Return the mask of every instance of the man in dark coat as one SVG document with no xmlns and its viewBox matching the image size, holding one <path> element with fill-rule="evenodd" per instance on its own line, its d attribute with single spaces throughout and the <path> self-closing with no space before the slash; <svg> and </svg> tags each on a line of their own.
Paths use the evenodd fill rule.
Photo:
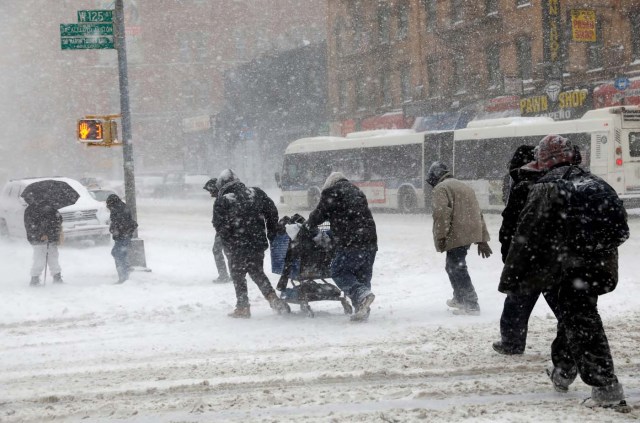
<svg viewBox="0 0 640 423">
<path fill-rule="evenodd" d="M 229 316 L 235 318 L 247 318 L 251 317 L 247 288 L 246 275 L 249 274 L 273 309 L 280 313 L 289 313 L 290 309 L 287 303 L 278 297 L 263 269 L 264 252 L 276 235 L 278 219 L 278 212 L 274 203 L 263 190 L 254 187 L 249 189 L 241 182 L 232 170 L 226 169 L 219 176 L 216 184 L 219 190 L 218 197 L 214 206 L 213 224 L 222 241 L 224 247 L 228 254 L 231 277 L 233 281 L 237 299 L 236 308 Z"/>
<path fill-rule="evenodd" d="M 218 278 L 213 280 L 214 283 L 226 283 L 230 281 L 230 279 L 224 254 L 222 240 L 218 233 L 216 233 L 212 250 L 218 274 Z M 212 198 L 214 198 L 214 203 L 212 215 L 212 225 L 213 225 L 215 218 L 214 219 L 215 211 L 215 202 L 218 195 L 217 178 L 211 178 L 202 188 L 209 192 Z"/>
<path fill-rule="evenodd" d="M 516 150 L 510 164 L 510 185 L 507 204 L 502 213 L 503 220 L 499 233 L 499 238 L 501 245 L 502 261 L 505 262 L 511 242 L 516 230 L 519 216 L 525 205 L 530 188 L 537 180 L 544 176 L 545 172 L 537 167 L 526 166 L 535 160 L 534 146 L 522 145 Z M 554 296 L 547 291 L 536 291 L 529 294 L 518 295 L 511 293 L 506 296 L 500 322 L 501 340 L 493 343 L 492 347 L 496 352 L 507 355 L 523 354 L 525 349 L 528 329 L 528 322 L 532 311 L 541 293 L 543 294 L 552 311 L 557 315 L 557 307 Z"/>
<path fill-rule="evenodd" d="M 622 387 L 616 376 L 608 342 L 597 307 L 598 296 L 614 289 L 617 283 L 617 248 L 590 252 L 569 249 L 570 241 L 566 236 L 567 216 L 574 214 L 570 207 L 585 207 L 568 201 L 567 190 L 562 188 L 562 184 L 573 179 L 573 173 L 586 172 L 572 165 L 575 158 L 575 151 L 570 141 L 557 135 L 549 135 L 542 139 L 539 146 L 537 161 L 529 166 L 547 172 L 532 185 L 525 205 L 519 216 L 517 227 L 512 240 L 501 277 L 499 291 L 503 293 L 521 295 L 547 290 L 558 306 L 557 314 L 558 320 L 557 336 L 552 345 L 553 368 L 548 372 L 556 391 L 565 392 L 579 373 L 584 382 L 592 387 L 592 396 L 587 405 L 614 408 L 619 411 L 628 411 Z"/>
<path fill-rule="evenodd" d="M 131 240 L 138 226 L 137 222 L 134 220 L 128 207 L 117 195 L 113 194 L 107 198 L 106 202 L 107 208 L 111 211 L 110 218 L 111 222 L 110 229 L 114 243 L 111 253 L 114 258 L 118 275 L 118 284 L 124 283 L 129 277 L 130 268 L 129 259 L 129 251 L 131 244 Z"/>
<path fill-rule="evenodd" d="M 59 259 L 58 246 L 62 240 L 62 217 L 58 211 L 51 204 L 44 202 L 29 204 L 24 212 L 24 223 L 28 241 L 33 246 L 33 262 L 31 270 L 31 277 L 30 286 L 36 286 L 40 285 L 40 275 L 47 265 L 53 276 L 53 283 L 62 283 L 61 270 L 58 259 Z"/>
<path fill-rule="evenodd" d="M 351 320 L 360 321 L 368 319 L 370 307 L 376 296 L 371 291 L 371 283 L 373 266 L 377 250 L 377 236 L 376 227 L 364 193 L 340 172 L 333 172 L 327 179 L 323 187 L 320 200 L 316 207 L 310 214 L 306 224 L 310 227 L 315 227 L 328 220 L 336 249 L 331 266 L 332 276 L 337 285 L 350 299 L 356 310 Z"/>
</svg>

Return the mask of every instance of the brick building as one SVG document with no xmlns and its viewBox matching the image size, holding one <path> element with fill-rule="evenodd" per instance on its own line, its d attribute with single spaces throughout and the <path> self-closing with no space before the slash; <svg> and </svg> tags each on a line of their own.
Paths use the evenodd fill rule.
<svg viewBox="0 0 640 423">
<path fill-rule="evenodd" d="M 464 125 L 474 117 L 491 117 L 509 115 L 548 115 L 558 119 L 577 118 L 590 108 L 618 104 L 640 104 L 640 83 L 632 79 L 640 74 L 640 0 L 591 1 L 565 0 L 395 0 L 385 1 L 329 0 L 329 96 L 335 133 L 388 125 L 399 127 L 413 125 L 419 129 L 441 129 Z M 614 87 L 615 80 L 628 86 L 624 91 Z"/>
</svg>

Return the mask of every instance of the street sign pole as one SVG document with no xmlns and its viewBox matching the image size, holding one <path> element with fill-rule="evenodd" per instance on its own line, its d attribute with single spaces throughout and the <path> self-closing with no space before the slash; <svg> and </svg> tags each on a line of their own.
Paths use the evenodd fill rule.
<svg viewBox="0 0 640 423">
<path fill-rule="evenodd" d="M 120 99 L 122 126 L 123 162 L 125 190 L 125 199 L 133 218 L 137 221 L 137 212 L 135 190 L 134 165 L 129 97 L 127 65 L 123 0 L 115 0 L 115 20 L 114 24 L 115 40 L 118 60 Z M 129 259 L 132 266 L 147 268 L 143 241 L 138 238 L 137 228 L 134 233 Z"/>
</svg>

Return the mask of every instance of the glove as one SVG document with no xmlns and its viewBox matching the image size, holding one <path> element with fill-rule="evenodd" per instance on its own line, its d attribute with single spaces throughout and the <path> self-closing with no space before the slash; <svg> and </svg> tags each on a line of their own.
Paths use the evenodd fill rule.
<svg viewBox="0 0 640 423">
<path fill-rule="evenodd" d="M 440 252 L 444 252 L 446 247 L 446 238 L 440 238 L 442 239 L 438 239 L 437 242 L 436 246 L 438 251 Z"/>
<path fill-rule="evenodd" d="M 40 239 L 42 241 L 48 241 L 48 236 L 46 235 L 42 235 Z"/>
<path fill-rule="evenodd" d="M 492 253 L 492 251 L 487 242 L 481 242 L 477 244 L 478 246 L 478 255 L 482 256 L 482 258 L 489 258 Z"/>
</svg>

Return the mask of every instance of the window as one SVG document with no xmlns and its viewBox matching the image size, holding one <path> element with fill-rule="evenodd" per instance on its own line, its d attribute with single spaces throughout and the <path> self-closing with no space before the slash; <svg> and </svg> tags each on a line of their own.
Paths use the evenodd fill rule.
<svg viewBox="0 0 640 423">
<path fill-rule="evenodd" d="M 404 102 L 410 101 L 412 97 L 411 94 L 411 77 L 410 70 L 409 66 L 402 67 L 400 72 L 401 86 L 401 95 Z"/>
<path fill-rule="evenodd" d="M 486 0 L 485 5 L 485 12 L 487 15 L 494 14 L 498 13 L 498 0 Z"/>
<path fill-rule="evenodd" d="M 516 5 L 517 7 L 530 5 L 531 4 L 531 0 L 516 0 Z"/>
<path fill-rule="evenodd" d="M 437 17 L 436 0 L 422 0 L 422 3 L 425 10 L 426 16 L 426 27 L 427 31 L 431 31 L 435 30 L 437 21 Z"/>
<path fill-rule="evenodd" d="M 487 47 L 486 52 L 486 61 L 488 77 L 489 86 L 494 88 L 501 85 L 500 57 L 500 45 L 494 44 Z"/>
<path fill-rule="evenodd" d="M 588 59 L 588 65 L 589 69 L 594 69 L 603 67 L 603 47 L 604 45 L 603 40 L 602 21 L 596 18 L 597 19 L 596 26 L 596 42 L 588 44 L 588 49 L 587 53 Z"/>
<path fill-rule="evenodd" d="M 531 41 L 526 38 L 519 38 L 516 43 L 517 54 L 518 64 L 518 70 L 520 79 L 525 80 L 529 80 L 532 78 L 532 74 L 531 70 L 532 64 Z"/>
<path fill-rule="evenodd" d="M 630 133 L 629 134 L 629 148 L 630 156 L 633 157 L 640 157 L 640 132 L 632 132 Z"/>
<path fill-rule="evenodd" d="M 340 81 L 338 85 L 338 95 L 339 109 L 342 110 L 346 110 L 348 107 L 348 85 L 346 81 Z"/>
<path fill-rule="evenodd" d="M 632 60 L 640 60 L 640 9 L 630 15 L 631 25 L 631 30 L 632 52 Z"/>
<path fill-rule="evenodd" d="M 396 38 L 399 40 L 403 40 L 407 38 L 409 30 L 409 4 L 406 2 L 401 2 L 398 6 L 398 12 L 397 29 Z"/>
<path fill-rule="evenodd" d="M 356 106 L 358 110 L 364 109 L 366 108 L 367 86 L 366 78 L 363 76 L 359 76 L 356 81 Z"/>
<path fill-rule="evenodd" d="M 464 0 L 452 0 L 451 3 L 451 19 L 452 23 L 455 23 L 463 20 L 463 10 L 465 6 L 464 4 Z"/>
<path fill-rule="evenodd" d="M 464 57 L 460 51 L 454 55 L 453 60 L 453 80 L 451 85 L 454 89 L 454 93 L 460 93 L 464 92 L 466 88 L 464 75 L 465 73 L 465 68 Z"/>
<path fill-rule="evenodd" d="M 386 105 L 391 105 L 392 103 L 391 93 L 390 86 L 390 81 L 385 70 L 380 75 L 379 81 L 380 87 L 380 93 L 381 105 L 385 106 Z"/>
<path fill-rule="evenodd" d="M 380 4 L 378 7 L 377 14 L 378 40 L 379 43 L 384 44 L 389 42 L 390 38 L 390 30 L 389 28 L 390 22 L 389 18 L 390 14 L 390 10 L 388 6 L 384 4 Z"/>
<path fill-rule="evenodd" d="M 427 68 L 428 88 L 429 96 L 434 97 L 440 95 L 439 78 L 439 68 L 437 60 L 427 60 Z"/>
</svg>

